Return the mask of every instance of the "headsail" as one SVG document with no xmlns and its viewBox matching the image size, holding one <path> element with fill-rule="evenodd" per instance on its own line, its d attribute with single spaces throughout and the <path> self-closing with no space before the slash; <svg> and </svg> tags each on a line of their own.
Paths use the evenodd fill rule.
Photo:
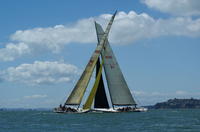
<svg viewBox="0 0 200 132">
<path fill-rule="evenodd" d="M 92 103 L 96 94 L 96 93 L 99 83 L 102 72 L 102 70 L 103 60 L 102 63 L 100 66 L 96 79 L 93 87 L 90 93 L 84 106 L 83 105 L 83 109 L 91 109 Z"/>
<path fill-rule="evenodd" d="M 101 73 L 100 79 L 97 90 L 95 97 L 94 104 L 94 108 L 109 108 L 109 106 L 106 94 L 104 83 L 102 74 Z M 97 80 L 98 73 L 100 69 L 100 58 L 99 58 L 96 65 L 96 78 Z"/>
<path fill-rule="evenodd" d="M 108 87 L 111 96 L 111 100 L 113 105 L 136 105 L 136 103 L 133 98 L 125 80 L 119 66 L 112 50 L 109 43 L 107 38 L 106 37 L 105 43 L 105 47 L 103 51 L 102 50 L 102 55 L 104 62 L 104 67 L 106 75 Z M 99 24 L 95 23 L 96 27 L 96 28 L 98 31 L 98 40 L 100 40 L 103 38 L 103 34 L 104 32 L 102 28 Z"/>
<path fill-rule="evenodd" d="M 92 75 L 92 73 L 94 69 L 99 56 L 100 56 L 101 51 L 104 46 L 105 41 L 107 38 L 111 27 L 114 20 L 115 16 L 117 12 L 115 12 L 115 13 L 112 17 L 107 27 L 104 36 L 103 34 L 101 41 L 100 39 L 100 44 L 98 45 L 97 46 L 90 59 L 85 69 L 77 83 L 74 89 L 73 90 L 65 103 L 65 105 L 80 105 L 82 99 L 89 82 L 90 79 Z"/>
</svg>

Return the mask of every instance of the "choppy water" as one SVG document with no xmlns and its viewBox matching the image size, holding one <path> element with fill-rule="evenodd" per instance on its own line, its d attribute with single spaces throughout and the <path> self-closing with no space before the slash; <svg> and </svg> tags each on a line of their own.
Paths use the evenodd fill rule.
<svg viewBox="0 0 200 132">
<path fill-rule="evenodd" d="M 129 132 L 200 132 L 200 110 L 151 110 L 147 112 L 143 113 L 107 113 L 99 114 L 101 113 L 73 114 L 57 114 L 50 111 L 31 111 L 26 110 L 22 111 L 0 111 L 0 132 L 124 132 L 128 131 Z"/>
</svg>

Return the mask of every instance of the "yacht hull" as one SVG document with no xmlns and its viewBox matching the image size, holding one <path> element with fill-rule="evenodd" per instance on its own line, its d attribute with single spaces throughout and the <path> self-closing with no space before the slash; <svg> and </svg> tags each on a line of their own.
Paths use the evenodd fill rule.
<svg viewBox="0 0 200 132">
<path fill-rule="evenodd" d="M 79 113 L 120 113 L 124 112 L 122 113 L 127 112 L 145 112 L 149 110 L 146 108 L 142 108 L 143 107 L 139 108 L 131 109 L 127 110 L 115 109 L 99 109 L 101 108 L 91 109 L 87 110 L 79 109 L 76 111 L 68 111 L 56 110 L 55 108 L 53 112 L 58 113 L 66 114 L 70 114 L 74 113 L 72 114 Z"/>
</svg>

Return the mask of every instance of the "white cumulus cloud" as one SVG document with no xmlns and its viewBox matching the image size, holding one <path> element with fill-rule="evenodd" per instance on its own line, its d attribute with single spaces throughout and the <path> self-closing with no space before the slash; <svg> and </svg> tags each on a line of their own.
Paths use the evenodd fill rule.
<svg viewBox="0 0 200 132">
<path fill-rule="evenodd" d="M 6 45 L 6 47 L 0 49 L 0 61 L 11 61 L 18 57 L 28 53 L 34 53 L 40 50 L 46 50 L 50 51 L 54 53 L 59 52 L 62 48 L 64 46 L 71 43 L 91 43 L 96 44 L 97 42 L 95 33 L 95 29 L 93 21 L 95 19 L 105 27 L 109 20 L 112 14 L 104 14 L 97 17 L 93 17 L 80 20 L 73 24 L 65 25 L 57 25 L 52 27 L 42 28 L 37 28 L 25 30 L 20 30 L 11 35 L 11 41 L 18 44 L 14 44 L 14 43 Z M 150 38 L 154 38 L 162 36 L 175 36 L 200 37 L 200 18 L 194 19 L 187 17 L 176 17 L 165 19 L 156 19 L 152 17 L 145 13 L 138 14 L 133 11 L 128 12 L 130 13 L 120 12 L 118 13 L 114 22 L 109 38 L 112 44 L 124 45 L 127 44 L 133 44 L 135 41 Z"/>
<path fill-rule="evenodd" d="M 1 48 L 0 51 L 0 62 L 1 60 L 4 61 L 12 61 L 16 58 L 24 54 L 26 54 L 30 53 L 30 49 L 27 44 L 20 42 L 22 43 L 16 43 L 18 44 L 11 43 L 7 44 L 5 48 Z"/>
<path fill-rule="evenodd" d="M 140 0 L 144 3 L 149 7 L 160 11 L 165 13 L 169 13 L 175 15 L 187 16 L 200 15 L 200 1 L 198 0 Z"/>
<path fill-rule="evenodd" d="M 75 66 L 71 64 L 67 64 L 60 62 L 52 62 L 46 61 L 44 62 L 40 61 L 36 61 L 32 64 L 22 64 L 16 67 L 10 67 L 5 70 L 1 71 L 0 74 L 4 81 L 19 82 L 25 83 L 28 84 L 54 84 L 64 82 L 68 82 L 72 81 L 77 74 L 79 74 L 79 69 Z"/>
<path fill-rule="evenodd" d="M 178 17 L 166 19 L 155 19 L 147 14 L 145 13 L 140 14 L 136 14 L 136 13 L 132 11 L 127 14 L 123 12 L 120 12 L 117 17 L 111 33 L 110 38 L 111 42 L 115 44 L 129 44 L 133 43 L 138 40 L 163 36 L 180 36 L 195 37 L 200 36 L 200 19 L 198 19 L 194 20 L 188 17 Z"/>
<path fill-rule="evenodd" d="M 54 52 L 59 52 L 61 48 L 65 45 L 73 42 L 84 43 L 91 43 L 95 42 L 96 38 L 95 37 L 95 30 L 92 17 L 87 19 L 84 19 L 79 21 L 74 24 L 70 25 L 57 25 L 53 27 L 41 28 L 37 28 L 25 30 L 20 30 L 11 35 L 11 40 L 25 43 L 33 48 L 38 47 L 38 46 L 41 47 L 46 48 Z"/>
</svg>

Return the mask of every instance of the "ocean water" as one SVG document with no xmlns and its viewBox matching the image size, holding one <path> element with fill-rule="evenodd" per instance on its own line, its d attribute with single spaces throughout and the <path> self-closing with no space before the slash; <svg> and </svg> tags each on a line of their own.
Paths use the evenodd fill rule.
<svg viewBox="0 0 200 132">
<path fill-rule="evenodd" d="M 134 113 L 97 113 L 75 114 L 60 114 L 54 113 L 50 111 L 28 110 L 19 111 L 15 110 L 9 111 L 0 111 L 0 132 L 200 132 L 200 110 L 195 110 L 189 109 L 191 110 L 149 110 L 148 112 Z"/>
</svg>

